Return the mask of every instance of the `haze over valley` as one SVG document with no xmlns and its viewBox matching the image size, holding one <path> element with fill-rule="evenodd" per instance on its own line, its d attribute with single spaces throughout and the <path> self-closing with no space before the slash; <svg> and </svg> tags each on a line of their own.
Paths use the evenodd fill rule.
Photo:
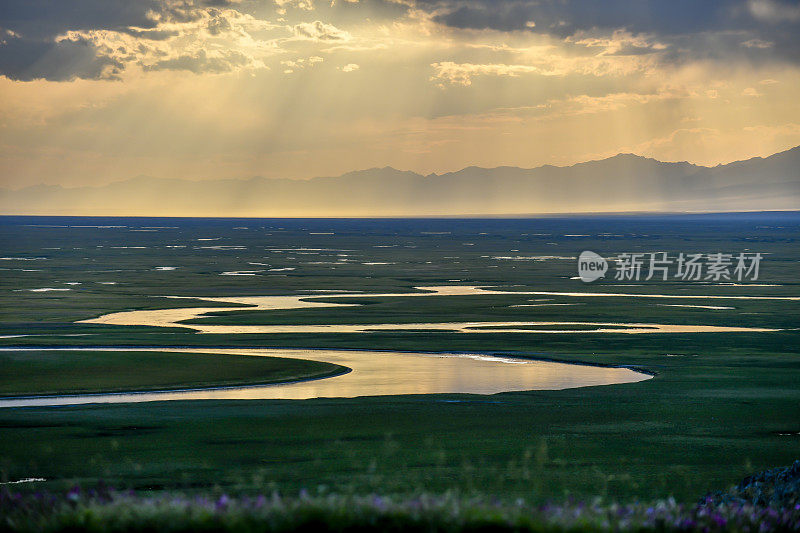
<svg viewBox="0 0 800 533">
<path fill-rule="evenodd" d="M 354 216 L 505 215 L 581 212 L 660 211 L 725 211 L 790 210 L 800 208 L 800 146 L 765 158 L 756 158 L 713 167 L 664 162 L 629 154 L 563 167 L 548 165 L 530 169 L 511 167 L 484 168 L 468 167 L 456 172 L 424 175 L 387 167 L 350 172 L 337 177 L 323 177 L 304 180 L 262 178 L 196 181 L 142 177 L 95 187 L 34 186 L 13 191 L 1 191 L 0 210 L 3 214 L 84 215 L 261 216 Z"/>
</svg>

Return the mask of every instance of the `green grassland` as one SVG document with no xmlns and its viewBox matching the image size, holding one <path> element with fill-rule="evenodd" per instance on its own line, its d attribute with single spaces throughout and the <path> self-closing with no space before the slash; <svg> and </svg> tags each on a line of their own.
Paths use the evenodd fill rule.
<svg viewBox="0 0 800 533">
<path fill-rule="evenodd" d="M 215 304 L 159 297 L 296 294 L 315 289 L 362 291 L 366 293 L 411 292 L 418 286 L 455 283 L 499 286 L 508 291 L 574 291 L 747 296 L 798 296 L 798 220 L 728 222 L 711 218 L 699 224 L 666 220 L 419 222 L 339 222 L 323 221 L 239 222 L 148 233 L 25 228 L 0 224 L 0 243 L 8 256 L 48 257 L 24 263 L 36 272 L 6 270 L 0 288 L 0 347 L 63 346 L 174 346 L 234 346 L 490 352 L 563 361 L 640 367 L 656 375 L 636 384 L 492 395 L 441 395 L 293 401 L 195 401 L 0 410 L 0 479 L 47 478 L 24 488 L 29 491 L 105 480 L 118 487 L 243 492 L 270 490 L 351 493 L 435 493 L 448 491 L 542 500 L 567 496 L 652 499 L 673 495 L 684 502 L 733 483 L 752 472 L 800 459 L 800 301 L 672 299 L 506 295 L 397 298 L 354 297 L 324 300 L 365 304 L 348 308 L 228 312 L 198 320 L 212 324 L 354 324 L 501 320 L 699 324 L 777 328 L 782 331 L 758 333 L 637 334 L 572 332 L 563 334 L 382 331 L 358 334 L 202 335 L 191 330 L 78 324 L 74 321 L 120 310 Z M 575 255 L 585 248 L 605 254 L 629 251 L 759 251 L 767 254 L 759 283 L 744 287 L 706 283 L 648 281 L 633 285 L 606 279 L 585 287 L 575 279 Z M 194 249 L 191 243 L 202 236 L 246 248 L 237 250 Z M 78 282 L 71 291 L 35 293 L 23 289 L 59 286 L 58 282 Z M 271 265 L 253 276 L 222 276 L 224 271 L 260 269 L 251 262 Z M 666 306 L 662 304 L 730 306 L 735 309 L 715 310 Z M 511 307 L 531 303 L 571 303 L 567 306 Z M 495 258 L 557 256 L 544 261 Z M 157 265 L 177 265 L 176 271 L 154 271 Z M 336 237 L 310 234 L 335 228 Z M 112 249 L 119 242 L 145 249 Z M 354 261 L 333 265 L 341 253 Z M 584 239 L 560 234 L 592 234 Z M 451 234 L 421 233 L 444 229 Z"/>
<path fill-rule="evenodd" d="M 340 366 L 322 362 L 288 359 L 215 354 L 109 351 L 0 351 L 0 396 L 67 394 L 229 386 L 249 384 L 263 384 L 329 377 L 348 370 Z"/>
<path fill-rule="evenodd" d="M 712 488 L 728 486 L 753 470 L 791 462 L 800 452 L 797 433 L 800 429 L 799 353 L 752 353 L 746 348 L 669 357 L 660 354 L 619 356 L 612 353 L 561 355 L 557 359 L 643 366 L 658 373 L 653 379 L 635 384 L 484 396 L 454 395 L 287 401 L 214 401 L 0 410 L 3 476 L 12 479 L 34 476 L 52 480 L 49 484 L 92 483 L 100 479 L 138 489 L 218 487 L 247 492 L 264 486 L 285 491 L 312 490 L 403 492 L 452 490 L 545 499 L 566 495 L 653 498 L 670 494 L 687 501 Z"/>
</svg>

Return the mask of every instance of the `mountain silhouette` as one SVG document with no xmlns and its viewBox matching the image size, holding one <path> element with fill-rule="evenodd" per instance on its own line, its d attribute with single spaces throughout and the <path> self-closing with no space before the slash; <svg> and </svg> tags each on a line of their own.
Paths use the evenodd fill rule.
<svg viewBox="0 0 800 533">
<path fill-rule="evenodd" d="M 709 168 L 684 162 L 664 162 L 627 153 L 564 167 L 548 165 L 530 169 L 506 166 L 487 168 L 471 166 L 455 172 L 424 175 L 389 167 L 352 171 L 336 177 L 319 177 L 305 180 L 262 178 L 193 181 L 142 176 L 98 187 L 66 187 L 39 185 L 17 190 L 0 190 L 0 214 L 80 215 L 251 216 L 401 216 L 514 215 L 581 212 L 622 212 L 791 210 L 800 209 L 800 146 L 765 158 L 758 157 Z"/>
</svg>

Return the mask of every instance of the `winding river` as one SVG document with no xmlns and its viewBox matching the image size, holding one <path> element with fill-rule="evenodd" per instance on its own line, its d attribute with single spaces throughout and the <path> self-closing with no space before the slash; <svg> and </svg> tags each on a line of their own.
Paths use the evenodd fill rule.
<svg viewBox="0 0 800 533">
<path fill-rule="evenodd" d="M 149 347 L 123 349 L 127 351 L 153 351 L 228 354 L 305 359 L 333 363 L 351 369 L 348 373 L 322 379 L 280 384 L 168 391 L 16 398 L 0 399 L 0 407 L 14 407 L 209 399 L 273 399 L 298 400 L 315 398 L 454 393 L 481 394 L 533 390 L 554 390 L 587 386 L 633 383 L 653 377 L 629 368 L 593 366 L 468 353 L 443 354 L 353 350 L 167 348 Z M 116 312 L 80 322 L 127 326 L 177 327 L 192 329 L 202 334 L 337 333 L 367 333 L 371 331 L 409 330 L 414 331 L 446 331 L 462 333 L 640 334 L 714 332 L 767 332 L 775 329 L 725 326 L 630 323 L 530 321 L 291 325 L 234 325 L 188 324 L 184 321 L 207 317 L 208 313 L 350 306 L 360 304 L 317 301 L 334 297 L 412 297 L 501 295 L 510 293 L 476 286 L 425 286 L 412 293 L 370 294 L 349 292 L 284 296 L 238 297 L 173 297 L 233 304 L 237 307 L 194 307 Z M 545 295 L 579 297 L 595 297 L 798 300 L 794 297 L 714 296 L 527 291 L 511 293 L 515 295 Z"/>
<path fill-rule="evenodd" d="M 140 348 L 123 351 L 159 351 L 185 353 L 233 354 L 313 360 L 337 364 L 352 369 L 348 373 L 322 379 L 280 384 L 175 391 L 31 397 L 0 399 L 0 407 L 18 407 L 181 400 L 220 399 L 257 399 L 298 400 L 314 398 L 453 393 L 492 394 L 503 392 L 534 390 L 554 390 L 587 386 L 629 383 L 649 379 L 650 375 L 625 368 L 593 366 L 465 353 L 442 354 L 370 351 L 287 349 L 214 349 Z"/>
<path fill-rule="evenodd" d="M 233 311 L 255 311 L 297 309 L 301 308 L 355 306 L 360 304 L 322 302 L 314 299 L 341 297 L 424 297 L 447 296 L 514 295 L 538 295 L 632 297 L 659 298 L 715 298 L 711 296 L 682 296 L 600 293 L 509 292 L 487 289 L 476 286 L 426 286 L 415 288 L 426 292 L 377 294 L 332 293 L 289 296 L 229 297 L 169 297 L 244 305 L 249 307 L 195 307 L 117 312 L 81 321 L 85 323 L 189 328 L 205 334 L 268 334 L 287 333 L 298 334 L 321 333 L 361 333 L 373 331 L 407 330 L 422 331 L 448 331 L 462 333 L 487 333 L 487 328 L 491 328 L 491 333 L 619 333 L 640 334 L 663 333 L 740 332 L 767 332 L 775 329 L 725 326 L 630 323 L 527 321 L 459 322 L 439 322 L 363 324 L 267 325 L 234 325 L 188 324 L 184 321 L 202 318 L 209 313 Z M 721 297 L 716 298 L 761 298 L 737 296 Z M 762 297 L 766 299 L 796 299 L 792 298 Z M 569 326 L 579 326 L 585 329 L 574 329 Z"/>
</svg>

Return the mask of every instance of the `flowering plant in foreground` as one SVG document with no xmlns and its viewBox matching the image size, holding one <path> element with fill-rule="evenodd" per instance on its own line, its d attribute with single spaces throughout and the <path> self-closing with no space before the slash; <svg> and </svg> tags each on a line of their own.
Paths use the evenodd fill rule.
<svg viewBox="0 0 800 533">
<path fill-rule="evenodd" d="M 483 497 L 467 497 L 451 494 L 408 497 L 371 495 L 363 496 L 341 495 L 311 496 L 305 491 L 293 497 L 284 497 L 277 493 L 237 497 L 165 493 L 155 496 L 116 491 L 102 484 L 90 490 L 75 487 L 63 494 L 44 493 L 22 494 L 0 489 L 0 531 L 33 532 L 95 531 L 100 532 L 145 531 L 262 531 L 266 532 L 313 531 L 416 531 L 455 532 L 484 530 L 499 531 L 681 531 L 694 532 L 735 531 L 761 533 L 772 531 L 800 531 L 800 460 L 791 466 L 772 469 L 746 478 L 731 491 L 711 493 L 693 505 L 683 505 L 670 498 L 651 503 L 616 504 L 597 500 L 589 502 L 571 501 L 556 504 L 530 505 L 523 500 L 509 502 Z"/>
<path fill-rule="evenodd" d="M 695 505 L 685 506 L 668 499 L 651 503 L 616 504 L 600 502 L 573 502 L 532 506 L 521 500 L 505 502 L 478 497 L 461 497 L 452 494 L 403 497 L 333 495 L 312 497 L 303 492 L 294 497 L 283 497 L 278 494 L 234 498 L 224 495 L 213 498 L 169 493 L 156 496 L 141 496 L 128 492 L 119 492 L 105 488 L 87 491 L 75 487 L 65 494 L 43 494 L 25 495 L 0 492 L 0 530 L 27 532 L 88 531 L 106 532 L 121 531 L 356 531 L 431 531 L 452 532 L 484 530 L 501 531 L 740 531 L 745 532 L 800 531 L 800 503 L 782 507 L 754 504 L 737 498 L 721 499 L 709 496 Z"/>
</svg>

